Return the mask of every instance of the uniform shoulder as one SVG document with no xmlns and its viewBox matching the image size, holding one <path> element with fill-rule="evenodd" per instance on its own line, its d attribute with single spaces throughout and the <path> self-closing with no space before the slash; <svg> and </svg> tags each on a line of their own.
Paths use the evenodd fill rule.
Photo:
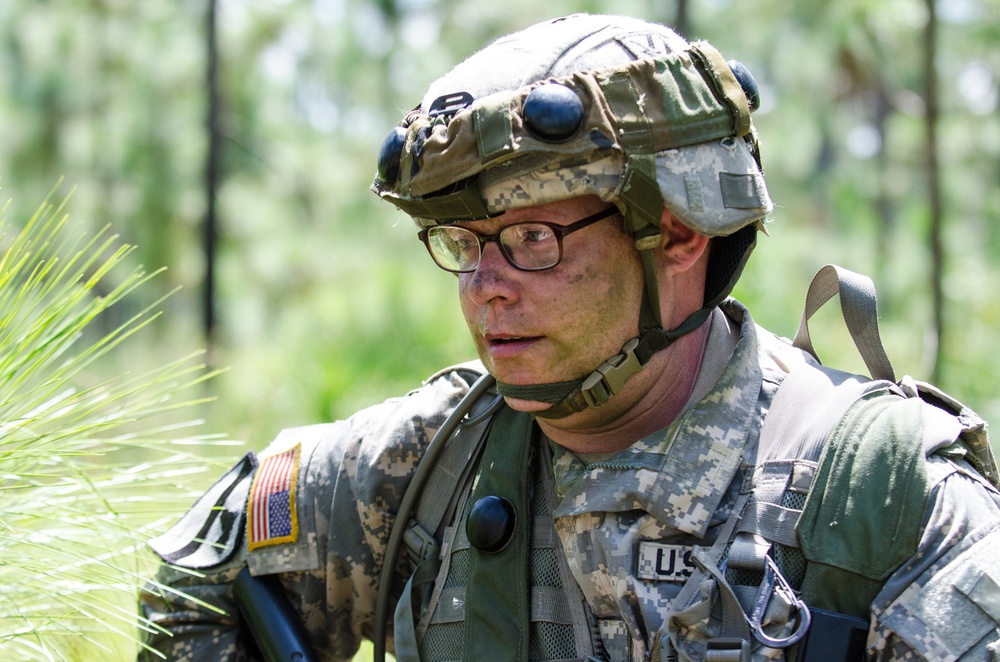
<svg viewBox="0 0 1000 662">
<path fill-rule="evenodd" d="M 332 422 L 311 424 L 283 429 L 259 455 L 264 457 L 284 452 L 298 443 L 309 449 L 326 446 L 331 442 L 341 443 L 346 438 L 352 438 L 356 441 L 366 440 L 370 442 L 384 437 L 393 438 L 399 433 L 409 434 L 415 428 L 426 426 L 436 428 L 434 421 L 447 415 L 468 391 L 470 387 L 485 371 L 481 363 L 476 361 L 453 365 L 438 371 L 429 377 L 418 387 L 401 396 L 395 396 L 359 410 L 343 420 Z"/>
<path fill-rule="evenodd" d="M 478 360 L 475 360 L 456 364 L 441 369 L 423 381 L 425 386 L 441 379 L 461 380 L 470 385 L 477 379 L 487 372 L 483 364 Z"/>
</svg>

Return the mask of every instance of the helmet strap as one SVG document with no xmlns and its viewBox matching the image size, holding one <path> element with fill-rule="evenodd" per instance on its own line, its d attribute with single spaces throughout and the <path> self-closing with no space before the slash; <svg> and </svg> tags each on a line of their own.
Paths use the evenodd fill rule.
<svg viewBox="0 0 1000 662">
<path fill-rule="evenodd" d="M 713 308 L 702 308 L 689 315 L 681 325 L 670 331 L 656 328 L 628 341 L 622 348 L 620 352 L 603 363 L 587 377 L 582 380 L 530 385 L 515 385 L 497 381 L 497 387 L 500 394 L 507 397 L 553 403 L 553 407 L 534 414 L 538 418 L 557 419 L 588 409 L 601 406 L 622 390 L 627 379 L 644 368 L 654 354 L 667 347 L 680 337 L 700 327 L 708 317 Z"/>
<path fill-rule="evenodd" d="M 643 299 L 640 306 L 639 335 L 626 343 L 618 353 L 604 362 L 586 378 L 572 381 L 530 385 L 515 385 L 497 381 L 498 392 L 506 397 L 552 403 L 553 407 L 534 414 L 538 418 L 556 419 L 603 405 L 623 389 L 627 379 L 644 368 L 655 353 L 665 349 L 677 339 L 698 328 L 705 322 L 714 308 L 730 294 L 743 269 L 755 242 L 757 228 L 751 224 L 729 236 L 715 238 L 709 257 L 709 274 L 703 306 L 689 315 L 680 325 L 668 332 L 663 329 L 659 306 L 656 254 L 662 243 L 660 220 L 663 208 L 662 198 L 653 171 L 655 164 L 651 158 L 633 156 L 627 161 L 616 197 L 624 203 L 625 230 L 633 237 L 643 263 L 644 281 Z"/>
</svg>

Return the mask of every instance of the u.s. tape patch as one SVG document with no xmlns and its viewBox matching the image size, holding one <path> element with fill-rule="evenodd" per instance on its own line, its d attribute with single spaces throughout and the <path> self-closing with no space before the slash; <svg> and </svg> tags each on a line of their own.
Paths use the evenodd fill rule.
<svg viewBox="0 0 1000 662">
<path fill-rule="evenodd" d="M 696 568 L 692 555 L 694 547 L 690 546 L 666 544 L 650 542 L 641 542 L 639 550 L 637 569 L 637 575 L 640 579 L 679 582 L 686 581 Z"/>
<path fill-rule="evenodd" d="M 295 542 L 298 535 L 298 521 L 296 509 L 296 486 L 301 453 L 301 444 L 298 444 L 286 451 L 263 459 L 253 480 L 248 501 L 247 524 L 248 549 L 252 550 L 266 546 Z"/>
</svg>

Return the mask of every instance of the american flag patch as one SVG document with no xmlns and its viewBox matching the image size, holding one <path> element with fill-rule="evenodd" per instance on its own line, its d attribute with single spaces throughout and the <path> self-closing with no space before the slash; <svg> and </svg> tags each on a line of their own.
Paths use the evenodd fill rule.
<svg viewBox="0 0 1000 662">
<path fill-rule="evenodd" d="M 252 484 L 248 504 L 248 549 L 252 550 L 261 547 L 297 541 L 298 530 L 295 496 L 301 448 L 301 444 L 296 444 L 293 448 L 262 460 Z"/>
</svg>

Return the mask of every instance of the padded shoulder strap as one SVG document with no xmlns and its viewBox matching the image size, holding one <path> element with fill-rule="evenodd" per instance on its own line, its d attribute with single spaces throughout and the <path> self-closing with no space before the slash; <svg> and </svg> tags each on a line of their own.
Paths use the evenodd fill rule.
<svg viewBox="0 0 1000 662">
<path fill-rule="evenodd" d="M 859 399 L 875 392 L 898 391 L 892 383 L 885 381 L 873 381 L 860 376 L 825 367 L 803 364 L 790 372 L 784 379 L 777 392 L 761 428 L 758 456 L 754 463 L 758 465 L 770 460 L 796 458 L 815 461 L 836 425 L 848 410 Z"/>
<path fill-rule="evenodd" d="M 429 505 L 430 499 L 421 499 L 428 481 L 436 475 L 441 480 L 442 465 L 438 461 L 448 447 L 469 448 L 469 438 L 475 442 L 469 456 L 471 458 L 489 426 L 489 422 L 503 400 L 498 396 L 492 399 L 483 397 L 495 389 L 495 379 L 487 373 L 481 376 L 436 433 L 424 454 L 405 492 L 388 539 L 379 582 L 379 590 L 376 602 L 373 641 L 373 662 L 384 662 L 386 650 L 386 634 L 392 583 L 399 553 L 403 545 L 420 548 L 414 556 L 433 562 L 437 554 L 436 532 L 446 512 Z M 450 473 L 465 473 L 466 466 L 457 466 Z M 399 659 L 401 641 L 397 635 L 397 659 Z M 417 518 L 418 526 L 411 525 L 411 516 Z M 488 403 L 480 411 L 481 401 Z M 434 489 L 448 489 L 440 484 Z M 424 574 L 433 575 L 428 569 Z M 472 410 L 478 412 L 469 417 Z"/>
<path fill-rule="evenodd" d="M 918 398 L 956 418 L 962 427 L 961 439 L 967 452 L 966 459 L 995 487 L 1000 488 L 1000 475 L 988 436 L 986 423 L 975 412 L 934 386 L 905 376 L 897 381 L 894 370 L 887 356 L 879 333 L 876 294 L 874 284 L 869 278 L 835 265 L 826 265 L 817 272 L 808 290 L 802 318 L 793 345 L 819 359 L 811 341 L 808 323 L 812 316 L 835 294 L 839 294 L 843 316 L 849 332 L 873 379 L 897 383 L 906 397 Z M 795 402 L 801 406 L 805 401 L 805 396 L 795 396 Z M 928 453 L 936 451 L 928 447 Z"/>
<path fill-rule="evenodd" d="M 925 459 L 925 415 L 929 411 L 920 399 L 876 394 L 860 399 L 840 421 L 823 451 L 819 466 L 797 527 L 801 549 L 809 562 L 801 591 L 812 606 L 861 617 L 866 617 L 870 605 L 885 579 L 916 552 L 930 488 Z M 953 440 L 960 430 L 955 425 Z"/>
</svg>

